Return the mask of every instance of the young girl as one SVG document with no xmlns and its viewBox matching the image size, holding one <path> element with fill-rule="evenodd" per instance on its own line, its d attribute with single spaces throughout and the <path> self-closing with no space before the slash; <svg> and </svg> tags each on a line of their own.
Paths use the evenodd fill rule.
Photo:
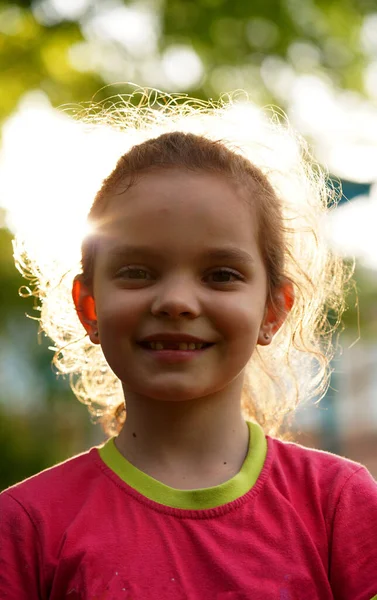
<svg viewBox="0 0 377 600">
<path fill-rule="evenodd" d="M 364 466 L 324 452 L 307 449 L 278 438 L 280 427 L 301 398 L 317 395 L 326 388 L 332 331 L 326 315 L 339 316 L 343 307 L 342 290 L 347 276 L 340 261 L 330 254 L 323 239 L 323 217 L 329 200 L 325 176 L 311 163 L 304 145 L 283 125 L 258 117 L 253 106 L 229 102 L 216 106 L 174 101 L 134 105 L 130 98 L 116 111 L 125 151 L 98 191 L 88 217 L 90 232 L 82 243 L 81 272 L 56 273 L 53 283 L 22 246 L 16 259 L 37 283 L 42 305 L 41 325 L 57 344 L 56 364 L 71 377 L 74 392 L 103 423 L 112 438 L 104 444 L 6 490 L 1 496 L 0 597 L 9 600 L 130 600 L 141 599 L 377 600 L 377 486 Z M 70 286 L 78 319 L 69 307 L 68 290 Z"/>
</svg>

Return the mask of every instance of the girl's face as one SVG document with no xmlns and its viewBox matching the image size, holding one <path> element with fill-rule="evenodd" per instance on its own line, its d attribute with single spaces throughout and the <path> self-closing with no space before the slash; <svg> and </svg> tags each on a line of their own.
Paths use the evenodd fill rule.
<svg viewBox="0 0 377 600">
<path fill-rule="evenodd" d="M 242 382 L 244 368 L 258 341 L 263 344 L 263 333 L 271 330 L 266 318 L 267 276 L 257 243 L 257 225 L 254 208 L 247 203 L 234 184 L 221 175 L 188 171 L 176 168 L 145 174 L 126 192 L 113 197 L 105 213 L 106 223 L 101 230 L 103 234 L 96 254 L 93 289 L 100 343 L 109 365 L 124 385 L 125 392 L 159 400 L 178 401 L 202 397 L 224 389 L 238 380 Z"/>
</svg>

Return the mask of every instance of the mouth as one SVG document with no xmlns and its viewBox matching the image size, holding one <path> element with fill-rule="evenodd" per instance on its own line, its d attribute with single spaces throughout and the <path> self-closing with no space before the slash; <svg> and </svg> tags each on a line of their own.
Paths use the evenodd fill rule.
<svg viewBox="0 0 377 600">
<path fill-rule="evenodd" d="M 145 341 L 139 342 L 140 346 L 146 349 L 154 351 L 194 351 L 203 350 L 213 345 L 212 343 L 200 342 L 171 341 L 163 340 L 154 340 L 152 341 Z"/>
</svg>

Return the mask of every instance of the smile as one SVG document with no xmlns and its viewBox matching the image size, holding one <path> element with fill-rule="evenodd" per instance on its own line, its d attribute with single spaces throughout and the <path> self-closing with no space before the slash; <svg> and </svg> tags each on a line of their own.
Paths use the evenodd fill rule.
<svg viewBox="0 0 377 600">
<path fill-rule="evenodd" d="M 188 351 L 202 350 L 204 348 L 208 347 L 213 344 L 205 343 L 183 342 L 163 341 L 159 341 L 141 342 L 142 346 L 151 350 L 155 350 L 160 351 L 165 350 Z"/>
</svg>

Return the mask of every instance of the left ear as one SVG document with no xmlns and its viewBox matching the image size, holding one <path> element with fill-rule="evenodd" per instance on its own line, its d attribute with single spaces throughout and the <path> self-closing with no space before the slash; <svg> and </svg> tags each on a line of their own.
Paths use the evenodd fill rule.
<svg viewBox="0 0 377 600">
<path fill-rule="evenodd" d="M 273 299 L 269 300 L 265 310 L 265 314 L 259 332 L 257 343 L 264 346 L 270 344 L 274 336 L 283 324 L 292 308 L 294 301 L 294 291 L 292 282 L 286 279 L 283 284 L 273 293 Z"/>
</svg>

